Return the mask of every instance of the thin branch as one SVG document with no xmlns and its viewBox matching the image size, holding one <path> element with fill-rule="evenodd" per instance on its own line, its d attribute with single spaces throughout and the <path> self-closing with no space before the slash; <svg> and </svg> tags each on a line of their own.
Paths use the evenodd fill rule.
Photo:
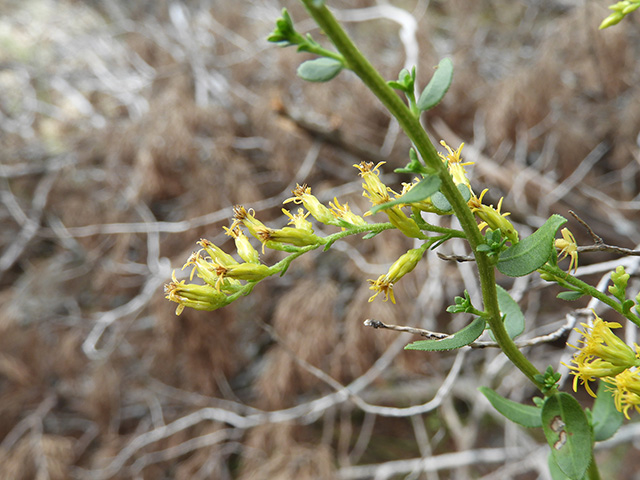
<svg viewBox="0 0 640 480">
<path fill-rule="evenodd" d="M 58 400 L 55 395 L 51 394 L 42 401 L 34 412 L 26 417 L 16 424 L 13 428 L 5 437 L 0 444 L 0 451 L 8 452 L 26 432 L 34 428 L 34 425 L 41 423 L 44 418 L 55 406 Z"/>
<path fill-rule="evenodd" d="M 386 324 L 378 320 L 368 319 L 364 321 L 364 325 L 376 329 L 380 328 L 409 333 L 422 336 L 431 339 L 443 339 L 448 337 L 451 335 L 436 332 L 432 332 L 424 329 L 406 326 L 401 326 L 389 324 Z"/>
<path fill-rule="evenodd" d="M 437 455 L 426 458 L 420 458 L 392 461 L 377 464 L 353 466 L 341 468 L 338 472 L 338 478 L 344 480 L 353 480 L 374 478 L 382 480 L 408 474 L 414 471 L 429 472 L 455 469 L 463 466 L 490 464 L 502 464 L 509 460 L 518 459 L 530 453 L 529 449 L 521 447 L 508 447 L 504 448 L 493 448 L 481 449 Z"/>
<path fill-rule="evenodd" d="M 436 252 L 439 258 L 446 261 L 454 261 L 460 263 L 464 262 L 475 261 L 475 259 L 473 256 L 457 255 L 448 255 L 438 252 Z"/>
<path fill-rule="evenodd" d="M 606 244 L 600 236 L 582 219 L 572 210 L 568 211 L 588 232 L 591 236 L 594 242 L 594 245 L 586 246 L 578 246 L 578 253 L 591 252 L 608 252 L 626 256 L 640 256 L 640 250 L 635 250 L 622 247 L 613 246 Z"/>
<path fill-rule="evenodd" d="M 0 257 L 0 274 L 10 269 L 15 263 L 26 248 L 28 244 L 38 232 L 43 212 L 47 202 L 48 196 L 58 176 L 59 170 L 53 170 L 41 179 L 35 190 L 29 214 L 21 230 L 16 236 L 12 244 L 7 247 Z"/>
<path fill-rule="evenodd" d="M 387 324 L 377 320 L 366 319 L 364 325 L 377 329 L 380 328 L 418 335 L 434 340 L 441 340 L 450 337 L 451 335 L 438 332 L 434 332 L 420 328 Z M 568 333 L 574 326 L 570 321 L 555 331 L 545 335 L 536 337 L 526 341 L 514 342 L 518 348 L 523 348 L 545 343 L 550 343 L 558 340 Z M 468 345 L 470 348 L 497 348 L 500 346 L 495 342 L 491 342 L 474 342 Z"/>
</svg>

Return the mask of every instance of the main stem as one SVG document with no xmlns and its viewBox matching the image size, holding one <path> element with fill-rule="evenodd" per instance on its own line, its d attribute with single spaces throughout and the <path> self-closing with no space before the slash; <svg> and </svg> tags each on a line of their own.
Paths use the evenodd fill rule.
<svg viewBox="0 0 640 480">
<path fill-rule="evenodd" d="M 497 342 L 506 355 L 539 389 L 543 386 L 534 378 L 540 372 L 518 349 L 507 333 L 502 320 L 498 304 L 494 269 L 486 254 L 477 251 L 477 246 L 483 242 L 483 238 L 479 231 L 475 218 L 453 181 L 452 178 L 418 119 L 357 48 L 329 10 L 324 5 L 315 6 L 313 0 L 300 0 L 313 18 L 343 56 L 349 69 L 353 71 L 376 96 L 398 121 L 401 127 L 413 143 L 427 165 L 436 171 L 441 181 L 441 190 L 451 205 L 475 256 L 482 289 L 484 308 L 488 315 L 487 320 Z"/>
</svg>

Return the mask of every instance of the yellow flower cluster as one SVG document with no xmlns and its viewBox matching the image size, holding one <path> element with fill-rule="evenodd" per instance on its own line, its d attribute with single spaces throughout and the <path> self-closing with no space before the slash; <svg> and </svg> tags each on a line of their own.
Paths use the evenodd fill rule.
<svg viewBox="0 0 640 480">
<path fill-rule="evenodd" d="M 629 418 L 628 411 L 633 408 L 640 412 L 640 358 L 640 347 L 635 344 L 635 351 L 613 333 L 612 329 L 621 328 L 620 323 L 603 321 L 594 311 L 595 319 L 592 325 L 582 323 L 583 330 L 575 329 L 585 338 L 579 341 L 583 347 L 574 347 L 580 351 L 572 358 L 572 365 L 567 365 L 574 377 L 573 388 L 577 390 L 578 380 L 582 383 L 589 394 L 595 398 L 596 395 L 588 383 L 598 378 L 610 385 L 610 389 L 614 394 L 616 408 Z"/>
<path fill-rule="evenodd" d="M 314 247 L 336 241 L 315 235 L 312 223 L 306 218 L 310 216 L 320 223 L 358 232 L 367 231 L 369 224 L 363 217 L 352 212 L 347 203 L 342 204 L 336 198 L 325 207 L 311 192 L 311 188 L 305 185 L 297 185 L 292 192 L 293 196 L 285 200 L 284 204 L 291 203 L 302 206 L 297 213 L 281 210 L 289 219 L 289 226 L 277 229 L 268 227 L 256 218 L 254 210 L 238 205 L 233 208 L 234 218 L 232 225 L 225 229 L 226 234 L 234 239 L 236 250 L 242 263 L 205 238 L 199 242 L 202 248 L 191 256 L 183 267 L 192 266 L 190 281 L 196 274 L 206 285 L 196 285 L 177 280 L 174 273 L 172 282 L 165 286 L 166 298 L 179 304 L 175 313 L 180 314 L 186 306 L 200 310 L 214 310 L 226 305 L 242 294 L 248 293 L 252 284 L 281 271 L 289 265 L 268 266 L 261 263 L 259 251 L 253 247 L 243 228 L 262 244 L 262 254 L 266 248 L 296 253 L 303 247 Z M 500 229 L 512 243 L 517 243 L 518 235 L 511 223 L 505 218 L 509 213 L 500 213 L 502 198 L 496 208 L 481 203 L 486 190 L 477 198 L 473 192 L 464 167 L 472 163 L 462 161 L 461 154 L 464 143 L 455 151 L 442 141 L 447 153 L 439 155 L 456 184 L 466 186 L 472 194 L 469 205 L 481 222 L 478 228 Z M 400 195 L 383 183 L 380 177 L 380 168 L 385 162 L 377 163 L 362 162 L 355 165 L 363 180 L 363 194 L 374 207 L 398 198 L 413 188 L 420 179 L 405 185 Z M 393 284 L 415 267 L 431 243 L 427 242 L 421 247 L 407 251 L 393 264 L 387 273 L 374 280 L 369 280 L 373 292 L 370 302 L 381 293 L 394 303 Z M 392 225 L 410 238 L 425 240 L 429 238 L 421 229 L 417 222 L 418 218 L 408 216 L 402 209 L 407 206 L 411 206 L 414 212 L 425 211 L 441 213 L 428 198 L 409 204 L 395 204 L 383 210 Z M 371 210 L 363 216 L 372 215 Z"/>
</svg>

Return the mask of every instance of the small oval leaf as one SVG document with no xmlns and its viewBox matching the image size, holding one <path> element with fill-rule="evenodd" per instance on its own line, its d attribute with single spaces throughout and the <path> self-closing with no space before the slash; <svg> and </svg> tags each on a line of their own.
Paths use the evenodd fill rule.
<svg viewBox="0 0 640 480">
<path fill-rule="evenodd" d="M 426 111 L 436 106 L 442 99 L 448 90 L 451 84 L 453 76 L 453 62 L 448 58 L 444 58 L 440 62 L 433 76 L 421 94 L 417 103 L 417 108 L 421 111 Z"/>
<path fill-rule="evenodd" d="M 592 458 L 592 435 L 591 428 L 585 413 L 576 399 L 568 393 L 559 392 L 547 398 L 542 408 L 542 425 L 547 441 L 551 448 L 553 459 L 561 471 L 571 479 L 582 479 Z"/>
<path fill-rule="evenodd" d="M 303 62 L 297 69 L 297 75 L 304 80 L 312 82 L 325 82 L 331 80 L 340 73 L 344 66 L 340 61 L 330 58 L 324 57 Z"/>
<path fill-rule="evenodd" d="M 520 277 L 531 273 L 542 266 L 547 262 L 554 251 L 554 239 L 557 231 L 567 220 L 560 215 L 554 214 L 537 230 L 533 234 L 507 249 L 501 253 L 497 265 L 498 270 L 505 275 L 512 277 Z"/>
<path fill-rule="evenodd" d="M 436 208 L 444 212 L 448 212 L 452 211 L 452 207 L 449 202 L 446 198 L 441 192 L 436 192 L 431 198 L 432 202 Z M 466 185 L 461 183 L 456 186 L 467 203 L 471 197 L 471 191 Z"/>
<path fill-rule="evenodd" d="M 376 213 L 377 212 L 399 204 L 407 204 L 419 202 L 427 198 L 431 197 L 434 193 L 438 191 L 441 182 L 439 177 L 435 175 L 431 175 L 423 178 L 419 183 L 414 186 L 407 192 L 403 195 L 389 202 L 383 204 L 377 205 L 371 209 L 372 213 Z"/>
<path fill-rule="evenodd" d="M 579 299 L 583 297 L 585 294 L 581 292 L 573 291 L 564 291 L 557 294 L 557 298 L 560 299 L 567 301 L 574 301 Z"/>
<path fill-rule="evenodd" d="M 600 380 L 598 388 L 596 399 L 593 406 L 592 417 L 595 442 L 607 440 L 612 437 L 622 425 L 624 420 L 624 414 L 616 409 L 613 393 L 607 388 L 605 383 Z"/>
<path fill-rule="evenodd" d="M 486 321 L 481 317 L 477 317 L 467 326 L 453 335 L 440 340 L 427 340 L 417 341 L 405 346 L 405 350 L 439 351 L 450 350 L 460 348 L 473 342 L 483 333 Z"/>
<path fill-rule="evenodd" d="M 524 427 L 531 428 L 538 428 L 542 426 L 541 413 L 541 409 L 537 407 L 523 404 L 507 399 L 503 397 L 493 390 L 487 387 L 479 387 L 479 391 L 483 394 L 495 409 L 507 419 Z"/>
<path fill-rule="evenodd" d="M 504 325 L 510 338 L 514 339 L 524 331 L 525 323 L 525 318 L 517 303 L 504 288 L 496 284 L 498 300 L 501 313 L 505 316 Z M 492 332 L 490 332 L 491 337 L 495 340 Z"/>
</svg>

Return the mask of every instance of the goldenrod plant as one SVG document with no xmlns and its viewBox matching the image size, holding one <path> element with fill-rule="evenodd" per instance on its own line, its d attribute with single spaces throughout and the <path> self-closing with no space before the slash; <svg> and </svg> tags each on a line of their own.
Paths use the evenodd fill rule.
<svg viewBox="0 0 640 480">
<path fill-rule="evenodd" d="M 571 301 L 586 295 L 593 297 L 630 322 L 640 326 L 640 294 L 630 299 L 627 290 L 629 276 L 622 266 L 613 271 L 608 295 L 575 277 L 580 249 L 573 234 L 563 226 L 568 220 L 554 213 L 532 234 L 522 238 L 504 210 L 503 198 L 495 207 L 484 200 L 488 189 L 476 186 L 467 176 L 462 145 L 441 143 L 445 153 L 439 153 L 420 122 L 421 115 L 438 104 L 453 81 L 453 62 L 445 57 L 420 95 L 416 95 L 416 69 L 400 71 L 397 80 L 386 81 L 354 44 L 322 0 L 300 0 L 336 50 L 325 48 L 310 36 L 298 33 L 286 8 L 268 41 L 317 55 L 316 59 L 303 62 L 296 73 L 309 82 L 327 82 L 346 70 L 358 76 L 392 114 L 412 143 L 407 166 L 397 171 L 415 176 L 399 193 L 386 186 L 380 175 L 386 163 L 362 162 L 354 166 L 362 179 L 363 195 L 369 199 L 372 208 L 361 216 L 337 198 L 325 205 L 314 196 L 309 185 L 298 185 L 284 204 L 294 208 L 282 211 L 292 225 L 273 229 L 257 219 L 253 210 L 237 204 L 233 209 L 233 223 L 225 232 L 234 239 L 239 260 L 204 238 L 199 243 L 201 247 L 185 264 L 204 284 L 187 283 L 174 278 L 166 287 L 166 297 L 177 304 L 177 315 L 186 307 L 202 310 L 216 310 L 250 293 L 257 283 L 267 277 L 285 273 L 294 259 L 316 248 L 329 249 L 338 239 L 359 234 L 365 240 L 394 228 L 420 245 L 401 255 L 384 274 L 370 281 L 371 300 L 396 302 L 393 285 L 418 267 L 425 252 L 456 238 L 465 239 L 473 256 L 482 291 L 482 306 L 473 305 L 466 290 L 446 311 L 472 315 L 469 324 L 457 332 L 424 335 L 429 338 L 406 345 L 409 350 L 434 351 L 450 350 L 472 345 L 486 329 L 506 356 L 541 392 L 532 405 L 518 404 L 485 387 L 480 390 L 502 415 L 521 426 L 542 428 L 550 448 L 549 467 L 554 479 L 600 479 L 593 455 L 594 442 L 610 438 L 632 410 L 640 411 L 640 346 L 629 346 L 613 333 L 622 324 L 603 320 L 593 311 L 594 321 L 582 324 L 582 337 L 568 371 L 574 375 L 573 390 L 581 385 L 596 399 L 592 410 L 586 412 L 573 395 L 558 390 L 559 375 L 551 366 L 541 373 L 513 341 L 525 328 L 525 319 L 516 302 L 496 282 L 496 270 L 510 278 L 539 273 L 543 279 L 565 288 L 558 297 Z M 619 2 L 601 28 L 612 25 L 640 4 L 636 2 Z M 423 216 L 423 212 L 456 217 L 459 229 L 430 224 Z M 266 248 L 286 252 L 285 258 L 270 266 L 259 260 Z M 338 231 L 324 236 L 315 233 L 313 220 Z M 260 243 L 258 249 L 252 245 L 244 230 Z M 569 261 L 566 272 L 558 264 L 566 257 Z M 387 217 L 383 223 L 370 220 L 374 215 Z M 368 321 L 370 326 L 381 327 L 383 323 Z M 600 380 L 597 390 L 591 383 Z"/>
</svg>

